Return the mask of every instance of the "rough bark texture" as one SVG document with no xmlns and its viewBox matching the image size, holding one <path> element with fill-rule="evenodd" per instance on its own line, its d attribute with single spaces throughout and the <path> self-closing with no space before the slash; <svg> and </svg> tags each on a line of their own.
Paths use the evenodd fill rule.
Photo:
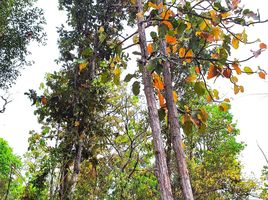
<svg viewBox="0 0 268 200">
<path fill-rule="evenodd" d="M 173 148 L 175 153 L 178 172 L 180 176 L 181 180 L 182 188 L 183 190 L 184 200 L 193 200 L 193 195 L 188 171 L 186 162 L 185 155 L 182 144 L 182 138 L 180 130 L 180 127 L 178 119 L 178 115 L 176 105 L 173 98 L 173 93 L 172 78 L 170 68 L 170 62 L 166 59 L 163 64 L 163 72 L 165 91 L 165 96 L 168 112 L 169 131 L 171 135 L 171 137 Z M 162 56 L 167 58 L 166 47 L 166 43 L 164 39 L 161 39 L 160 44 L 160 51 L 162 55 Z M 159 4 L 164 2 L 162 0 L 158 0 L 158 4 Z M 162 10 L 162 9 L 158 10 L 161 14 Z"/>
<path fill-rule="evenodd" d="M 157 173 L 158 183 L 159 181 L 160 194 L 161 200 L 173 200 L 172 192 L 171 187 L 166 160 L 166 157 L 164 149 L 163 142 L 161 136 L 161 131 L 160 124 L 154 91 L 152 84 L 151 74 L 150 73 L 145 66 L 146 64 L 148 55 L 147 50 L 145 31 L 145 27 L 143 21 L 143 17 L 138 17 L 138 25 L 139 39 L 142 56 L 141 61 L 142 66 L 143 64 L 143 70 L 142 79 L 143 77 L 144 90 L 147 102 L 150 124 L 152 131 L 153 140 L 155 153 Z M 138 12 L 143 12 L 143 7 L 142 0 L 137 0 Z"/>
</svg>

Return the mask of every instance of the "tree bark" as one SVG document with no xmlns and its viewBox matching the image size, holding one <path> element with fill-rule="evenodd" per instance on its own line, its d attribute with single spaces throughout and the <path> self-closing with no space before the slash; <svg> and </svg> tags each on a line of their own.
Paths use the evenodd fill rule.
<svg viewBox="0 0 268 200">
<path fill-rule="evenodd" d="M 146 69 L 146 64 L 148 56 L 146 41 L 145 28 L 143 21 L 144 21 L 143 17 L 138 16 L 138 24 L 139 42 L 142 56 L 140 64 L 143 66 L 143 70 L 142 77 L 143 78 L 144 90 L 146 98 L 149 115 L 150 126 L 152 130 L 153 141 L 156 161 L 155 160 L 157 171 L 157 175 L 160 191 L 160 196 L 161 200 L 173 200 L 172 192 L 171 187 L 166 160 L 166 157 L 162 139 L 161 136 L 161 131 L 160 124 L 156 102 L 151 76 L 150 72 Z M 137 0 L 138 11 L 139 13 L 143 12 L 143 7 L 142 0 Z"/>
<path fill-rule="evenodd" d="M 163 63 L 163 72 L 165 92 L 165 96 L 168 113 L 169 133 L 170 131 L 172 143 L 176 158 L 177 168 L 181 179 L 181 183 L 183 191 L 184 200 L 193 200 L 193 195 L 191 186 L 190 181 L 190 179 L 187 167 L 185 155 L 182 144 L 182 138 L 180 130 L 180 125 L 179 125 L 177 109 L 174 100 L 173 95 L 173 91 L 172 78 L 170 68 L 170 63 L 166 58 Z M 166 42 L 164 39 L 160 39 L 160 51 L 161 55 L 165 58 L 169 57 L 168 56 L 166 52 Z M 157 1 L 158 5 L 164 1 L 160 0 L 159 0 Z M 161 14 L 162 10 L 162 9 L 158 10 Z"/>
</svg>

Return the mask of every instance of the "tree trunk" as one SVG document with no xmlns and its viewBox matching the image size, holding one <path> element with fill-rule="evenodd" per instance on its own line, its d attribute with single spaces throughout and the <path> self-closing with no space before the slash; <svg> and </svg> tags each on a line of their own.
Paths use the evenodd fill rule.
<svg viewBox="0 0 268 200">
<path fill-rule="evenodd" d="M 139 42 L 141 50 L 142 56 L 141 60 L 141 64 L 143 67 L 142 79 L 143 77 L 144 90 L 147 102 L 148 109 L 149 115 L 150 125 L 152 132 L 154 147 L 156 161 L 157 175 L 160 191 L 160 196 L 162 200 L 173 200 L 172 192 L 171 188 L 170 179 L 168 174 L 168 170 L 166 161 L 166 157 L 161 136 L 160 122 L 159 120 L 158 113 L 154 91 L 152 84 L 151 73 L 147 70 L 146 65 L 148 55 L 147 50 L 145 31 L 145 27 L 143 21 L 143 17 L 138 16 L 138 24 Z M 143 7 L 142 0 L 137 0 L 138 11 L 139 13 L 143 11 Z"/>
<path fill-rule="evenodd" d="M 170 63 L 168 60 L 164 60 L 163 67 L 163 72 L 165 92 L 165 97 L 168 111 L 168 115 L 169 131 L 171 135 L 171 138 L 176 158 L 177 167 L 179 175 L 180 175 L 184 198 L 184 200 L 193 200 L 193 195 L 189 176 L 186 162 L 185 155 L 182 144 L 182 138 L 180 130 L 180 127 L 178 119 L 178 115 L 176 105 L 173 98 L 173 93 L 172 78 L 170 68 Z M 161 53 L 163 57 L 167 58 L 168 56 L 166 52 L 166 43 L 164 39 L 160 39 L 160 53 Z M 158 0 L 158 5 L 163 2 L 162 0 Z M 162 9 L 158 10 L 161 14 L 162 10 Z"/>
</svg>

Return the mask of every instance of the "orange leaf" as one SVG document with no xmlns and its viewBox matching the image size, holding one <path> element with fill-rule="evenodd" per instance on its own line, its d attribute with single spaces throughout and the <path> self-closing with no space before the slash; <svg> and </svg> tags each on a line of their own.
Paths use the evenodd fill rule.
<svg viewBox="0 0 268 200">
<path fill-rule="evenodd" d="M 218 75 L 220 73 L 216 70 L 218 69 L 213 65 L 211 65 L 209 69 L 208 75 L 207 78 L 210 79 Z"/>
<path fill-rule="evenodd" d="M 168 21 L 162 21 L 161 24 L 165 24 L 169 29 L 170 30 L 172 30 L 173 29 L 173 25 Z"/>
<path fill-rule="evenodd" d="M 45 96 L 42 96 L 41 101 L 42 104 L 45 105 L 47 104 L 47 100 Z"/>
<path fill-rule="evenodd" d="M 265 73 L 261 71 L 261 72 L 258 73 L 259 77 L 263 79 L 267 78 L 266 77 L 266 74 Z"/>
<path fill-rule="evenodd" d="M 260 43 L 260 45 L 259 45 L 261 49 L 266 49 L 267 47 L 268 46 L 264 43 Z"/>
<path fill-rule="evenodd" d="M 166 106 L 165 102 L 164 97 L 161 93 L 159 89 L 157 92 L 158 92 L 157 96 L 158 94 L 159 103 L 161 108 L 165 108 Z"/>
<path fill-rule="evenodd" d="M 164 85 L 161 78 L 158 74 L 154 73 L 153 76 L 154 87 L 159 90 L 163 90 L 164 89 Z"/>
<path fill-rule="evenodd" d="M 176 42 L 177 41 L 175 37 L 168 35 L 167 34 L 165 38 L 167 43 L 171 44 L 175 44 Z"/>
<path fill-rule="evenodd" d="M 190 48 L 190 50 L 188 50 L 185 56 L 187 58 L 186 61 L 187 62 L 189 63 L 193 60 L 191 59 L 193 56 L 193 52 Z"/>
<path fill-rule="evenodd" d="M 208 96 L 206 98 L 208 103 L 212 101 L 212 99 L 210 95 L 206 95 Z"/>
<path fill-rule="evenodd" d="M 153 50 L 153 44 L 151 42 L 149 45 L 148 43 L 147 50 L 149 54 L 152 54 Z"/>
<path fill-rule="evenodd" d="M 242 72 L 238 64 L 237 63 L 233 63 L 232 66 L 235 70 L 238 75 L 240 75 Z"/>
<path fill-rule="evenodd" d="M 201 72 L 201 67 L 197 66 L 195 68 L 195 72 L 198 74 L 202 73 Z"/>
<path fill-rule="evenodd" d="M 161 3 L 158 5 L 155 4 L 151 2 L 150 3 L 149 1 L 148 6 L 158 10 L 162 8 L 163 7 L 163 3 Z"/>
<path fill-rule="evenodd" d="M 226 78 L 230 78 L 232 73 L 231 69 L 227 68 L 225 70 L 224 68 L 223 74 Z"/>
<path fill-rule="evenodd" d="M 194 82 L 197 78 L 197 76 L 195 75 L 191 75 L 187 77 L 186 80 L 188 82 Z"/>
</svg>

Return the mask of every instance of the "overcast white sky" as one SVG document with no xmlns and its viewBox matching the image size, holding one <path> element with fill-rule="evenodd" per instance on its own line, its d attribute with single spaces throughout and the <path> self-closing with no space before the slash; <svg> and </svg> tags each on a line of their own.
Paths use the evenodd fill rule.
<svg viewBox="0 0 268 200">
<path fill-rule="evenodd" d="M 22 76 L 18 79 L 16 85 L 9 91 L 13 100 L 9 105 L 5 113 L 0 115 L 0 136 L 7 140 L 16 154 L 22 155 L 27 149 L 27 141 L 29 130 L 39 130 L 40 126 L 37 122 L 36 118 L 33 114 L 34 108 L 24 94 L 29 89 L 38 89 L 39 85 L 43 78 L 46 72 L 51 72 L 58 69 L 54 61 L 58 56 L 58 51 L 56 43 L 58 35 L 55 28 L 65 21 L 65 15 L 58 12 L 56 0 L 39 0 L 39 5 L 45 9 L 45 16 L 47 20 L 46 30 L 48 35 L 48 42 L 47 46 L 43 46 L 31 45 L 32 54 L 31 59 L 35 60 L 35 64 L 22 71 Z M 241 77 L 240 80 L 245 88 L 245 93 L 241 95 L 235 96 L 232 102 L 232 111 L 240 129 L 241 133 L 239 140 L 243 141 L 248 145 L 241 156 L 241 159 L 245 167 L 245 171 L 248 175 L 252 172 L 259 176 L 263 165 L 266 164 L 264 159 L 256 144 L 257 140 L 259 144 L 268 155 L 268 144 L 267 146 L 268 133 L 267 129 L 268 123 L 268 81 L 259 79 L 256 75 Z M 244 0 L 243 3 L 248 7 L 254 10 L 260 9 L 261 19 L 268 19 L 268 14 L 267 10 L 268 2 L 263 0 Z M 268 45 L 268 39 L 267 32 L 268 24 L 255 25 L 249 33 L 249 38 L 254 39 L 259 38 Z M 268 71 L 268 51 L 263 53 L 260 57 L 244 64 L 253 67 L 260 66 Z M 245 58 L 251 55 L 250 49 L 254 49 L 259 48 L 257 44 L 250 47 L 239 49 L 239 53 L 235 52 L 238 58 Z M 224 89 L 228 89 L 227 96 L 232 95 L 232 90 L 231 85 L 226 84 Z"/>
</svg>

